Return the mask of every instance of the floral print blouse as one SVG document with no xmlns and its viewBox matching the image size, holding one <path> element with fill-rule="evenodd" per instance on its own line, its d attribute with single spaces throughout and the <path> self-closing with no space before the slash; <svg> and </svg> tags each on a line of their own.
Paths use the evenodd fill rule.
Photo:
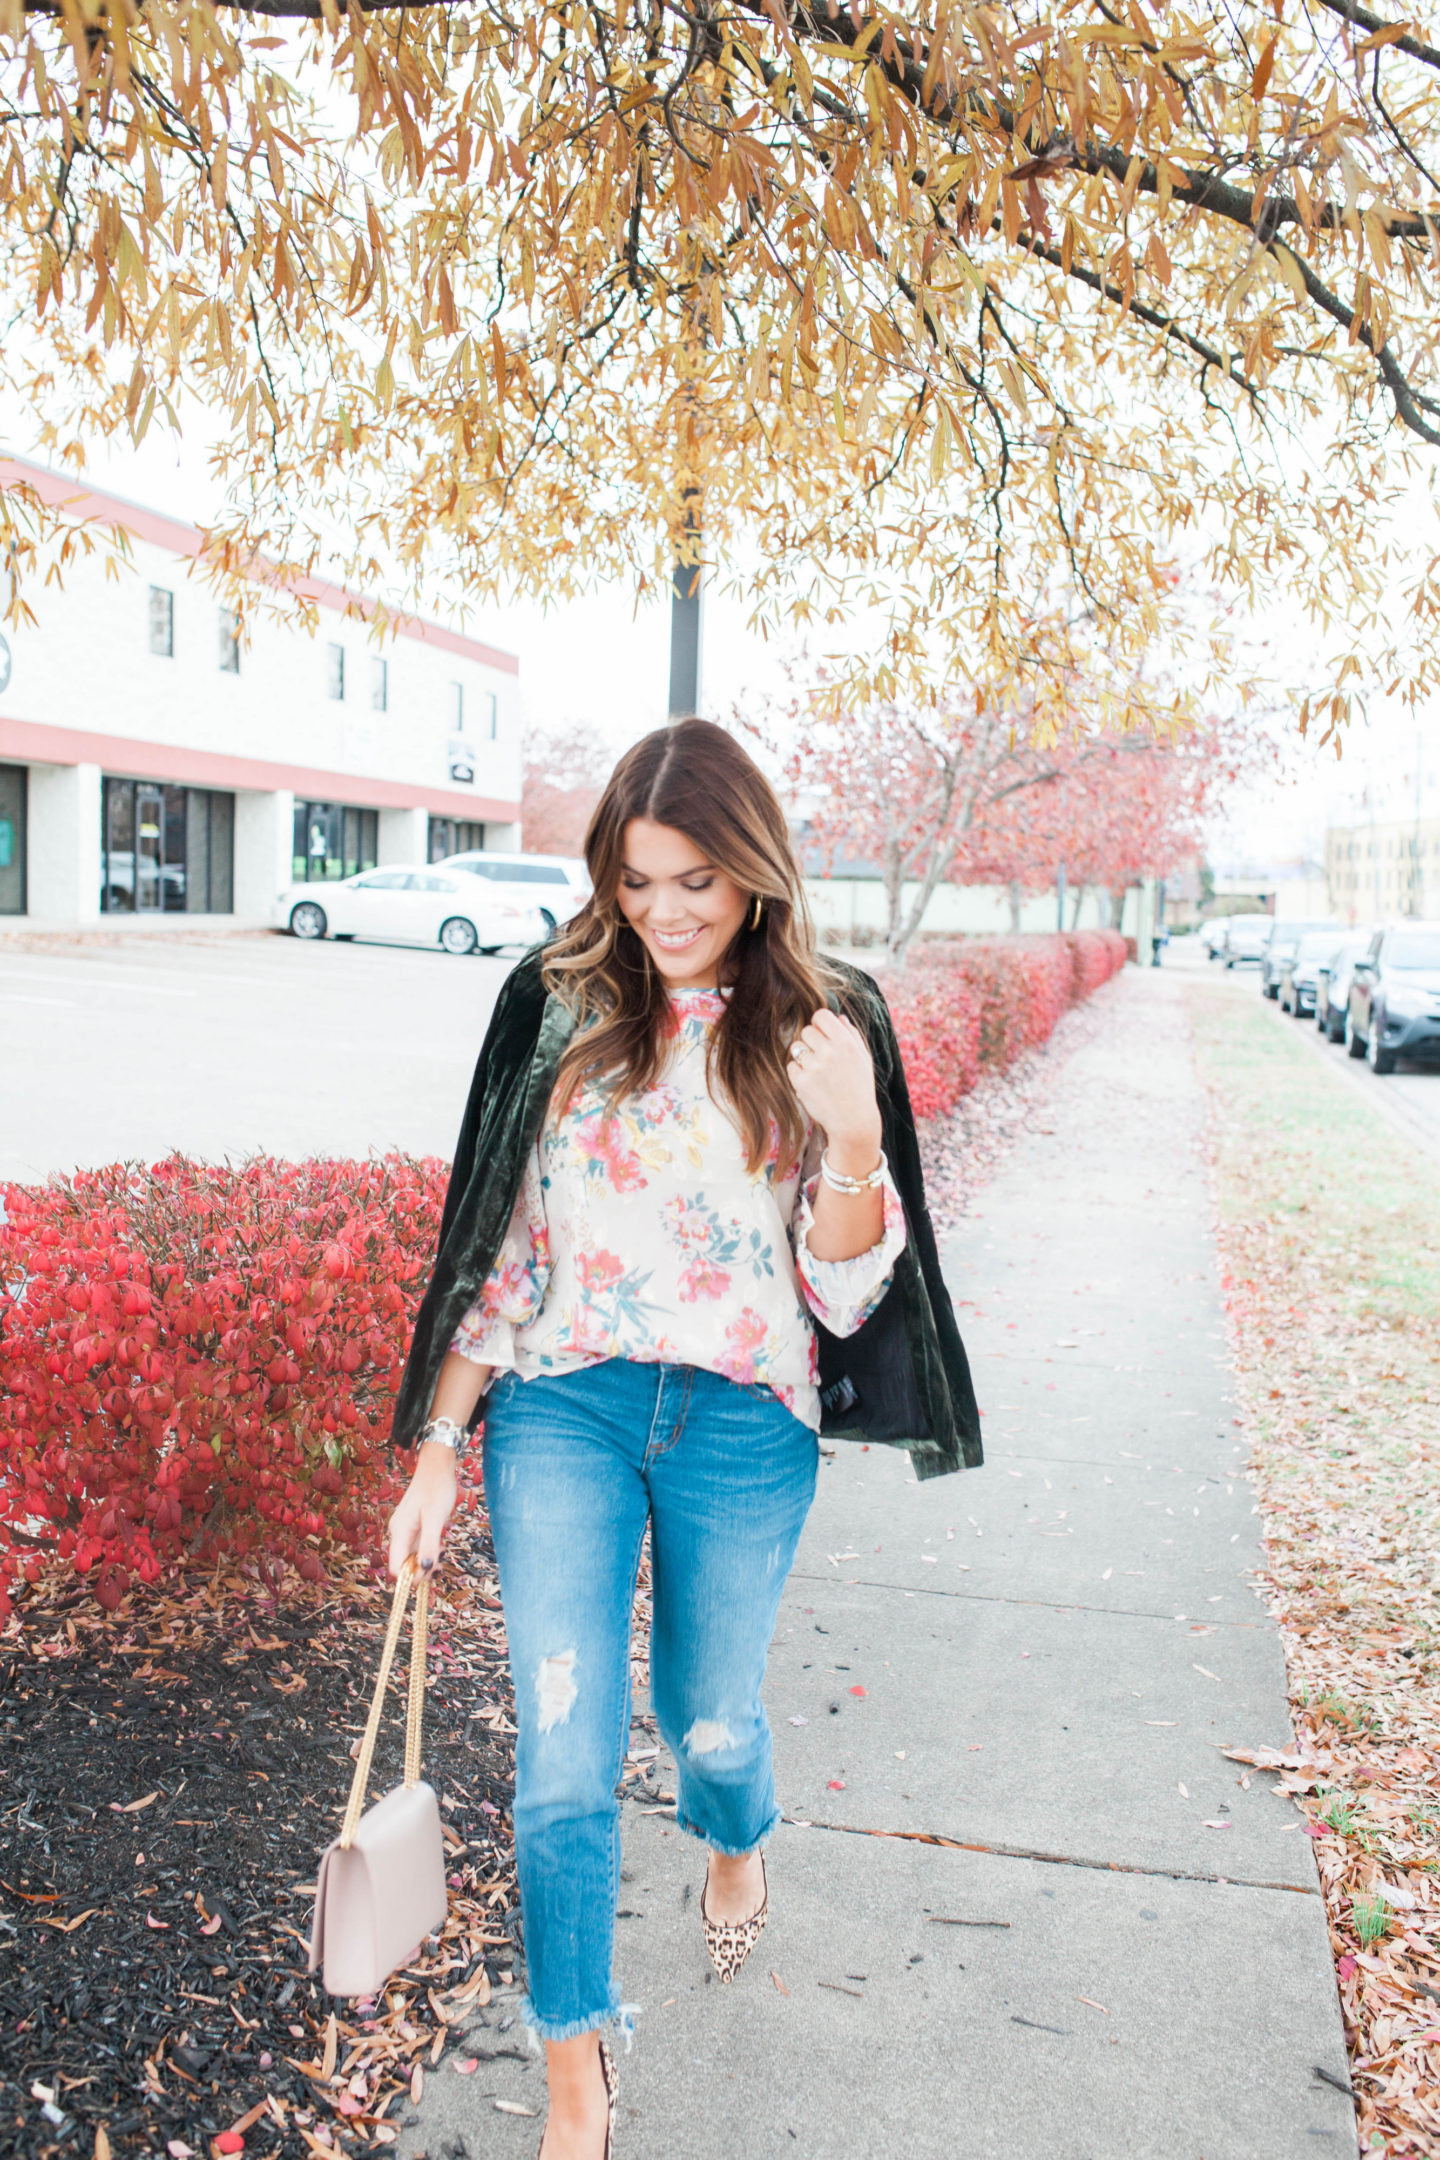
<svg viewBox="0 0 1440 2160">
<path fill-rule="evenodd" d="M 461 1356 L 527 1377 L 574 1370 L 612 1358 L 689 1364 L 769 1389 L 812 1430 L 821 1424 L 813 1314 L 838 1336 L 853 1333 L 874 1310 L 887 1288 L 906 1235 L 902 1203 L 887 1175 L 882 1239 L 871 1250 L 844 1261 L 817 1260 L 807 1244 L 823 1134 L 808 1132 L 803 1162 L 778 1175 L 778 1134 L 765 1165 L 751 1175 L 738 1128 L 707 1091 L 706 1046 L 725 993 L 699 988 L 672 994 L 675 1046 L 657 1083 L 606 1114 L 602 1089 L 588 1082 L 558 1116 L 553 1102 L 526 1170 L 501 1252 L 450 1346 Z"/>
</svg>

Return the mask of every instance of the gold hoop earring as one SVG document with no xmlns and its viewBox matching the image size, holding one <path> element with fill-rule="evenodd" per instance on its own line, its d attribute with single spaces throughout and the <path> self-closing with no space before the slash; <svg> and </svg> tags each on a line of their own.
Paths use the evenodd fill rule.
<svg viewBox="0 0 1440 2160">
<path fill-rule="evenodd" d="M 763 897 L 757 892 L 754 897 L 754 903 L 749 926 L 752 931 L 759 930 L 763 908 Z"/>
</svg>

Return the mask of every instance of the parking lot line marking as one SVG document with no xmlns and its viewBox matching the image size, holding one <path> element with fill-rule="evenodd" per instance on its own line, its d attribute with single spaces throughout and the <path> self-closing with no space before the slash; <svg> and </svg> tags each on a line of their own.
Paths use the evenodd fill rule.
<svg viewBox="0 0 1440 2160">
<path fill-rule="evenodd" d="M 41 982 L 75 988 L 119 989 L 129 991 L 135 988 L 134 981 L 127 976 L 105 976 L 77 977 L 70 973 L 62 974 L 0 967 L 0 977 L 27 983 Z M 199 994 L 194 991 L 180 988 L 147 986 L 145 995 L 191 999 Z"/>
</svg>

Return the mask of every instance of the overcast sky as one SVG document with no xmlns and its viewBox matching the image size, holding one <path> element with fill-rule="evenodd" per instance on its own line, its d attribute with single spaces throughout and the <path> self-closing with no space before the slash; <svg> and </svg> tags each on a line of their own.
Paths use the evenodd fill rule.
<svg viewBox="0 0 1440 2160">
<path fill-rule="evenodd" d="M 654 601 L 637 612 L 628 591 L 611 590 L 548 611 L 526 605 L 472 611 L 465 627 L 518 654 L 529 724 L 553 729 L 574 721 L 591 722 L 618 747 L 665 720 L 668 690 L 669 599 Z M 1397 705 L 1380 705 L 1371 721 L 1352 728 L 1341 759 L 1289 737 L 1284 774 L 1233 798 L 1210 837 L 1216 861 L 1276 860 L 1321 852 L 1326 824 L 1365 820 L 1373 803 L 1378 816 L 1440 815 L 1440 730 L 1432 720 L 1422 728 Z M 138 451 L 126 445 L 105 456 L 92 454 L 88 475 L 95 484 L 199 524 L 219 511 L 219 498 L 199 439 L 178 444 L 156 427 Z M 738 701 L 755 702 L 784 689 L 784 653 L 748 632 L 745 609 L 714 590 L 707 596 L 703 651 L 702 707 L 724 718 Z M 1277 674 L 1285 677 L 1287 646 L 1297 671 L 1311 647 L 1305 624 L 1286 619 L 1281 609 L 1263 631 Z M 19 416 L 0 413 L 0 438 L 24 455 L 32 432 Z"/>
</svg>

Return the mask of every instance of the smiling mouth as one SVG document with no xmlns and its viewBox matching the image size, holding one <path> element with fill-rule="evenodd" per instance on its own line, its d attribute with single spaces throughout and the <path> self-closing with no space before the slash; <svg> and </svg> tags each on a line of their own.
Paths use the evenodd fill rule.
<svg viewBox="0 0 1440 2160">
<path fill-rule="evenodd" d="M 682 951 L 703 933 L 703 925 L 692 930 L 681 933 L 668 933 L 652 928 L 650 932 L 651 937 L 662 950 L 673 951 Z"/>
</svg>

